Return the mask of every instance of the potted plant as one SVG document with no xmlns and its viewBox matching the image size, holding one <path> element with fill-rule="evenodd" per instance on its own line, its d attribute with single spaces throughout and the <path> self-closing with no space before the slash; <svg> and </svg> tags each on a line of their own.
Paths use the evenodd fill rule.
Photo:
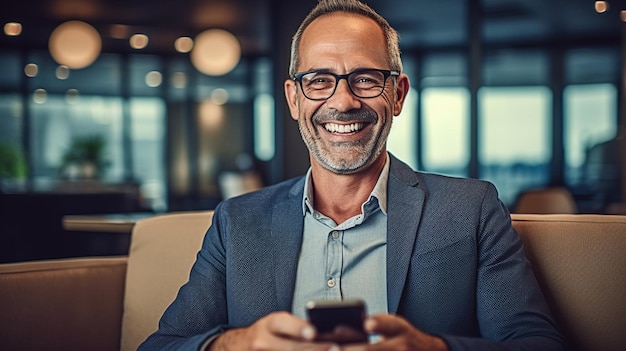
<svg viewBox="0 0 626 351">
<path fill-rule="evenodd" d="M 108 164 L 103 155 L 106 145 L 106 141 L 104 137 L 95 134 L 95 136 L 79 137 L 74 139 L 63 157 L 62 173 L 64 177 L 71 179 L 95 179 L 99 177 L 102 171 Z"/>
</svg>

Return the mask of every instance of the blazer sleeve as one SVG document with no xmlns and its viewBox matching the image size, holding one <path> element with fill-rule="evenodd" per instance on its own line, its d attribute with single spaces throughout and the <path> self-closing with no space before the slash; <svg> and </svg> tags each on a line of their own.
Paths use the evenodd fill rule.
<svg viewBox="0 0 626 351">
<path fill-rule="evenodd" d="M 547 304 L 535 278 L 530 264 L 524 254 L 521 238 L 512 226 L 509 212 L 499 199 L 495 187 L 490 183 L 489 182 L 480 208 L 480 218 L 477 236 L 478 262 L 476 301 L 477 306 L 476 316 L 482 338 L 442 336 L 452 351 L 467 350 L 564 350 L 564 341 L 551 317 Z"/>
<path fill-rule="evenodd" d="M 205 236 L 201 249 L 191 270 L 189 280 L 186 284 L 181 287 L 176 298 L 166 310 L 160 320 L 158 330 L 147 338 L 139 347 L 138 351 L 169 350 L 183 350 L 196 351 L 207 345 L 207 341 L 225 331 L 227 327 L 227 316 L 225 286 L 225 267 L 226 255 L 221 230 L 221 206 L 217 206 L 212 223 Z"/>
</svg>

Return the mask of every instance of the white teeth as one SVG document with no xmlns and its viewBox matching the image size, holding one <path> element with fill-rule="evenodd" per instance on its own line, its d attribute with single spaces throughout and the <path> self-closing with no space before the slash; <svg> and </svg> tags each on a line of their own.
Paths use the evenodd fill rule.
<svg viewBox="0 0 626 351">
<path fill-rule="evenodd" d="M 348 125 L 344 125 L 333 123 L 326 123 L 324 126 L 326 130 L 332 133 L 351 133 L 363 129 L 364 125 L 364 123 L 353 123 Z"/>
</svg>

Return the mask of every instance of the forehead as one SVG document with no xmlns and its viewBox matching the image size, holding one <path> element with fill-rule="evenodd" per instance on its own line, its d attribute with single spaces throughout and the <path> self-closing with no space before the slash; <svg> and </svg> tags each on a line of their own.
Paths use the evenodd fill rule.
<svg viewBox="0 0 626 351">
<path fill-rule="evenodd" d="M 367 67 L 374 68 L 388 68 L 385 37 L 382 28 L 372 19 L 361 15 L 339 12 L 321 16 L 314 20 L 303 32 L 299 48 L 299 70 L 326 68 L 341 70 Z"/>
</svg>

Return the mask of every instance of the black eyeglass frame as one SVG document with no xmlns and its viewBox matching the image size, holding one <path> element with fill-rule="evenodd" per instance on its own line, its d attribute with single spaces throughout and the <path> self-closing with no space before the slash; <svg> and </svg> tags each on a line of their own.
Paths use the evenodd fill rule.
<svg viewBox="0 0 626 351">
<path fill-rule="evenodd" d="M 294 74 L 293 80 L 299 83 L 303 94 L 308 100 L 319 101 L 327 100 L 332 97 L 335 93 L 341 79 L 345 79 L 351 93 L 356 97 L 366 99 L 375 98 L 381 96 L 385 90 L 386 82 L 389 77 L 396 77 L 400 75 L 400 72 L 391 70 L 368 68 L 364 68 L 360 69 L 357 69 L 351 72 L 344 74 L 336 74 L 326 70 L 311 70 Z M 317 73 L 329 74 L 335 78 L 335 84 L 332 93 L 328 97 L 322 98 L 311 98 L 307 96 L 302 87 L 302 79 L 306 74 Z M 355 93 L 348 78 L 351 75 L 357 73 L 368 72 L 369 71 L 375 71 L 383 74 L 383 86 L 380 92 L 374 96 L 361 96 Z"/>
</svg>

